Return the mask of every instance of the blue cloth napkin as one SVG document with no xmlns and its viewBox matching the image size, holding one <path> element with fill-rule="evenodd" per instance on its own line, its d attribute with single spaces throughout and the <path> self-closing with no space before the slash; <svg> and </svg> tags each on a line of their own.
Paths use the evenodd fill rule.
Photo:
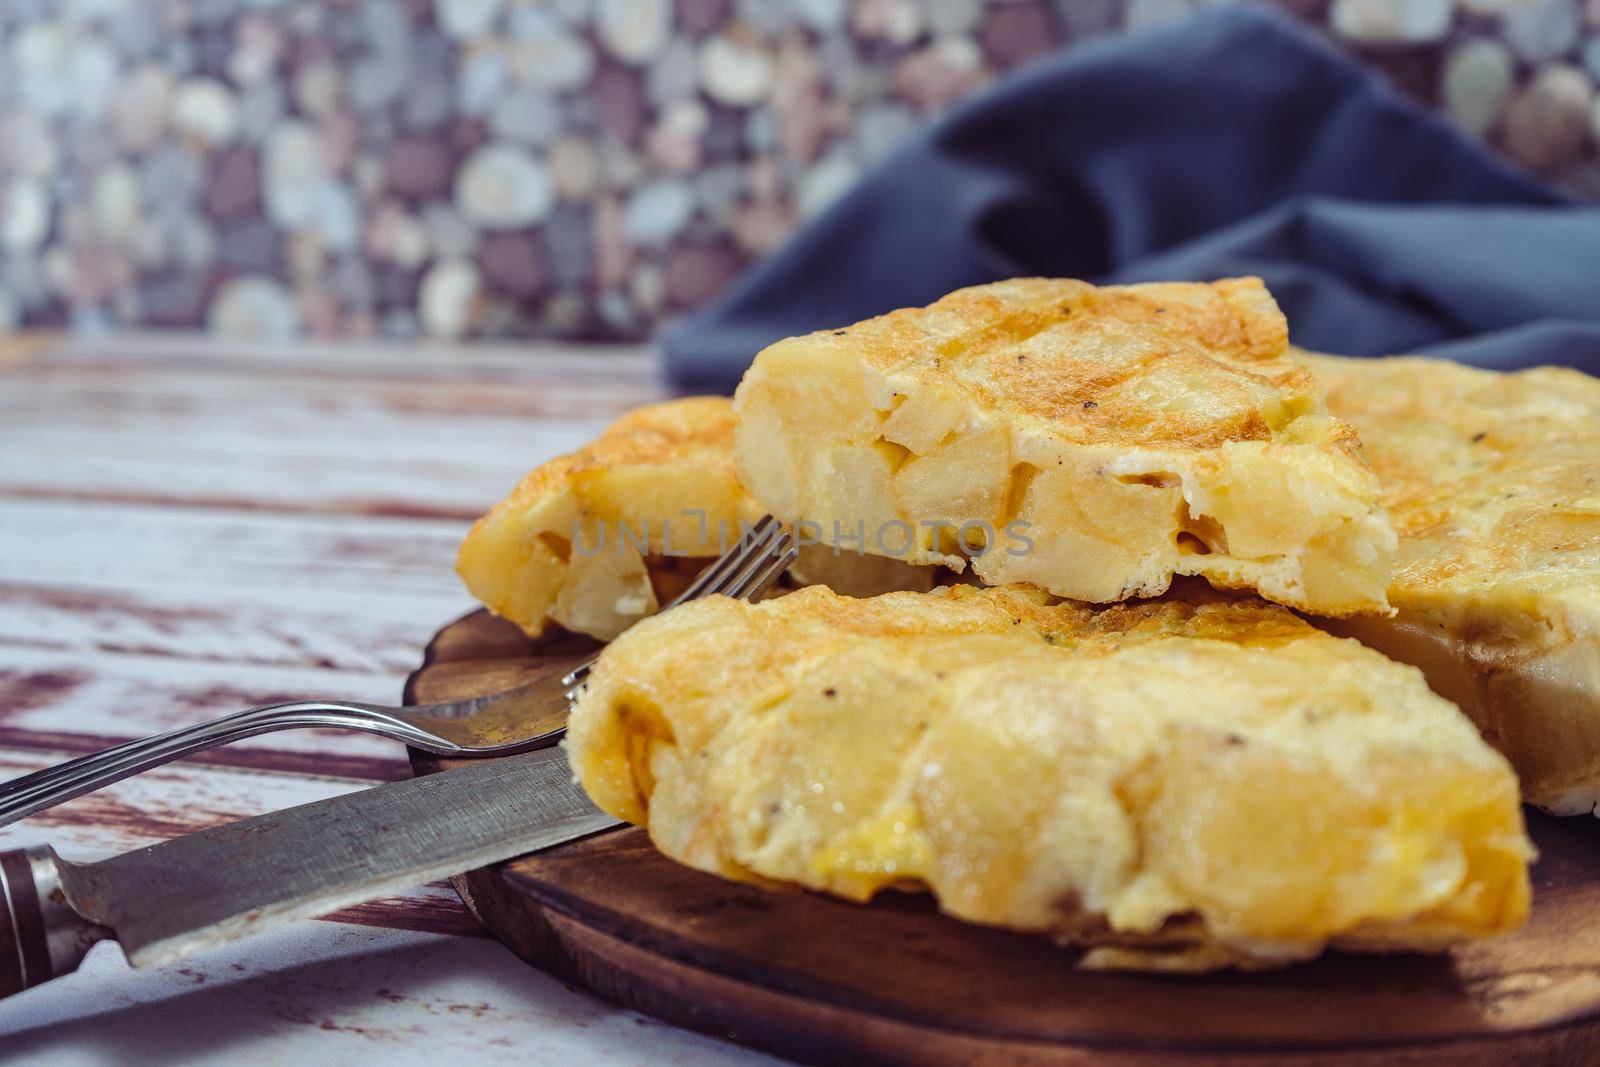
<svg viewBox="0 0 1600 1067">
<path fill-rule="evenodd" d="M 759 349 L 781 337 L 850 323 L 897 307 L 925 304 L 958 287 L 1018 275 L 1067 276 L 1108 283 L 1260 274 L 1287 313 L 1294 344 L 1344 354 L 1428 353 L 1501 368 L 1554 362 L 1600 372 L 1600 208 L 1578 205 L 1496 160 L 1466 135 L 1400 97 L 1381 81 L 1283 17 L 1248 8 L 1224 8 L 1163 29 L 1072 48 L 981 94 L 914 137 L 776 254 L 742 277 L 719 303 L 670 327 L 660 339 L 668 378 L 682 390 L 729 391 Z"/>
</svg>

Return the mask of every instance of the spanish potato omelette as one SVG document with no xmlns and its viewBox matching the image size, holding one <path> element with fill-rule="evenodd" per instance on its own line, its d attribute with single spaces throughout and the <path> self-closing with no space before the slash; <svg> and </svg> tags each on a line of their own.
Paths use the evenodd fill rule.
<svg viewBox="0 0 1600 1067">
<path fill-rule="evenodd" d="M 971 566 L 985 583 L 1030 582 L 1061 596 L 1097 603 L 1160 594 L 1176 575 L 1200 575 L 1219 587 L 1253 590 L 1281 603 L 1327 615 L 1383 612 L 1395 537 L 1378 502 L 1379 485 L 1360 457 L 1353 429 L 1327 412 L 1315 377 L 1286 358 L 1286 320 L 1258 278 L 1106 287 L 1069 280 L 1031 278 L 961 289 L 930 305 L 778 342 L 759 353 L 737 390 L 735 446 L 740 480 L 779 519 L 815 522 L 826 537 L 915 563 Z"/>
<path fill-rule="evenodd" d="M 1420 358 L 1353 359 L 1300 353 L 1295 357 L 1327 384 L 1331 409 L 1357 426 L 1401 540 L 1389 596 L 1397 616 L 1346 620 L 1334 627 L 1402 661 L 1421 666 L 1436 690 L 1459 704 L 1515 766 L 1528 801 L 1559 814 L 1588 813 L 1600 803 L 1600 381 L 1571 369 L 1545 367 L 1505 374 Z"/>
<path fill-rule="evenodd" d="M 495 613 L 512 621 L 531 636 L 539 636 L 550 623 L 608 640 L 676 594 L 707 558 L 718 556 L 764 513 L 738 482 L 732 456 L 734 415 L 728 398 L 696 397 L 643 406 L 622 416 L 584 449 L 549 460 L 523 478 L 511 494 L 476 523 L 458 551 L 457 570 L 471 593 Z M 932 587 L 935 569 L 882 558 L 842 554 L 811 544 L 789 573 L 795 583 L 821 582 L 852 594 Z"/>
<path fill-rule="evenodd" d="M 1042 933 L 1089 948 L 1087 966 L 1186 971 L 1276 965 L 1313 956 L 1327 945 L 1366 950 L 1431 949 L 1517 927 L 1529 908 L 1528 858 L 1516 780 L 1505 760 L 1412 668 L 1320 631 L 1279 606 L 1192 589 L 1180 597 L 1098 609 L 1050 600 L 1036 589 L 959 587 L 854 600 L 815 586 L 755 606 L 715 596 L 640 622 L 605 649 L 572 716 L 567 743 L 578 779 L 605 811 L 645 827 L 665 855 L 733 879 L 794 884 L 862 901 L 885 889 L 929 889 L 947 914 L 973 922 Z"/>
</svg>

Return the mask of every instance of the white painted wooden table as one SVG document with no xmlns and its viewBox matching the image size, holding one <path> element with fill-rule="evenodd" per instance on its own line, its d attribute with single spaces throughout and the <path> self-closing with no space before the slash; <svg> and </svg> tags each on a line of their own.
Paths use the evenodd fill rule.
<svg viewBox="0 0 1600 1067">
<path fill-rule="evenodd" d="M 253 705 L 311 696 L 394 702 L 433 630 L 472 606 L 452 572 L 453 551 L 469 523 L 537 462 L 586 440 L 620 411 L 663 395 L 644 350 L 588 347 L 243 347 L 195 338 L 145 337 L 0 343 L 0 776 L 8 777 L 130 738 Z M 480 1051 L 534 1063 L 759 1063 L 763 1057 L 620 1010 L 533 970 L 485 935 L 443 883 L 226 947 L 171 966 L 134 973 L 113 944 L 98 945 L 78 974 L 0 1004 L 0 1059 L 34 1063 L 439 1064 Z M 407 775 L 400 746 L 360 735 L 288 733 L 254 740 L 160 770 L 0 830 L 0 849 L 48 841 L 69 859 L 95 859 L 159 839 Z"/>
</svg>

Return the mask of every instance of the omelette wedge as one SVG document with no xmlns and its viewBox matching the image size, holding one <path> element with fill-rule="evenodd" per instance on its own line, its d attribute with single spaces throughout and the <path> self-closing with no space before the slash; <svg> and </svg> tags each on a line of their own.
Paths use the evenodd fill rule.
<svg viewBox="0 0 1600 1067">
<path fill-rule="evenodd" d="M 1036 589 L 964 587 L 852 600 L 816 586 L 755 605 L 713 596 L 642 621 L 605 649 L 572 716 L 567 743 L 576 775 L 599 807 L 644 827 L 669 858 L 734 879 L 798 885 L 863 902 L 884 889 L 929 890 L 954 918 L 1051 936 L 1087 948 L 1086 966 L 1177 971 L 1267 967 L 1312 957 L 1328 945 L 1357 950 L 1431 950 L 1518 927 L 1529 908 L 1529 856 L 1514 773 L 1454 707 L 1429 689 L 1420 672 L 1314 628 L 1287 610 L 1254 598 L 1231 599 L 1201 586 L 1165 600 L 1101 608 L 1052 601 Z"/>
<path fill-rule="evenodd" d="M 1330 407 L 1357 426 L 1400 538 L 1395 577 L 1388 591 L 1395 617 L 1349 619 L 1329 626 L 1422 669 L 1438 692 L 1459 704 L 1516 769 L 1528 801 L 1557 814 L 1587 814 L 1600 806 L 1600 381 L 1574 370 L 1546 367 L 1504 374 L 1421 358 L 1358 359 L 1298 354 L 1328 387 Z"/>
<path fill-rule="evenodd" d="M 1288 332 L 1283 315 L 1258 278 L 1106 287 L 1071 280 L 1023 278 L 956 291 L 928 307 L 901 310 L 848 327 L 781 341 L 760 352 L 736 392 L 736 459 L 742 484 L 781 520 L 813 525 L 823 540 L 912 562 L 971 568 L 987 584 L 1028 582 L 1061 596 L 1095 603 L 1157 595 L 1178 575 L 1201 575 L 1214 586 L 1254 591 L 1277 602 L 1325 615 L 1383 613 L 1395 538 L 1351 426 L 1328 413 L 1315 377 L 1285 358 Z"/>
<path fill-rule="evenodd" d="M 553 622 L 574 631 L 608 640 L 679 592 L 710 557 L 718 556 L 764 513 L 737 481 L 732 455 L 734 417 L 729 399 L 701 396 L 644 406 L 622 416 L 585 448 L 550 460 L 527 475 L 509 495 L 476 523 L 460 547 L 456 568 L 472 595 L 535 638 Z M 931 588 L 936 570 L 887 559 L 857 557 L 810 544 L 791 570 L 791 583 L 825 582 L 847 593 Z"/>
</svg>

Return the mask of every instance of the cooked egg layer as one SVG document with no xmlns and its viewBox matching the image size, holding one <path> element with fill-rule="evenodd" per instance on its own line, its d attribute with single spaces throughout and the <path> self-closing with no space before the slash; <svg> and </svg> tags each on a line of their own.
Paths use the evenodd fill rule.
<svg viewBox="0 0 1600 1067">
<path fill-rule="evenodd" d="M 1328 384 L 1332 409 L 1357 426 L 1401 540 L 1389 596 L 1397 616 L 1346 620 L 1336 628 L 1424 671 L 1437 691 L 1459 704 L 1515 766 L 1528 801 L 1560 814 L 1589 813 L 1600 803 L 1600 380 L 1573 370 L 1549 367 L 1504 374 L 1426 358 L 1353 359 L 1302 354 L 1295 357 Z"/>
<path fill-rule="evenodd" d="M 1514 774 L 1454 707 L 1430 691 L 1421 674 L 1350 641 L 1331 637 L 1274 605 L 1187 589 L 1183 597 L 1104 609 L 1056 603 L 1030 588 L 960 588 L 857 600 L 815 586 L 756 606 L 712 597 L 641 622 L 606 649 L 572 718 L 568 742 L 576 775 L 601 808 L 645 827 L 660 850 L 683 863 L 732 878 L 795 884 L 861 901 L 887 888 L 931 890 L 946 913 L 968 921 L 1043 933 L 1090 947 L 1089 965 L 1183 970 L 1272 965 L 1316 955 L 1326 944 L 1369 949 L 1431 949 L 1517 927 L 1528 910 L 1527 843 Z"/>
<path fill-rule="evenodd" d="M 1350 425 L 1328 414 L 1314 376 L 1287 359 L 1285 318 L 1257 278 L 1206 284 L 1170 283 L 1101 288 L 1072 280 L 1018 279 L 960 290 L 931 305 L 775 343 L 757 357 L 737 391 L 735 447 L 741 482 L 774 514 L 908 562 L 972 568 L 985 583 L 1029 582 L 1064 597 L 1099 603 L 1160 594 L 1176 575 L 1201 575 L 1217 587 L 1252 590 L 1286 605 L 1331 615 L 1384 611 L 1394 538 Z"/>
</svg>

